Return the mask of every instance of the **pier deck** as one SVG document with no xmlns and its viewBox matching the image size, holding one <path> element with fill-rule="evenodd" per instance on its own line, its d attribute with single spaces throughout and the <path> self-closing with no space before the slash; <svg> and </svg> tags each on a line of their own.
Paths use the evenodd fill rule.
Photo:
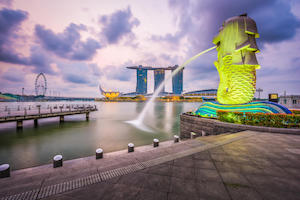
<svg viewBox="0 0 300 200">
<path fill-rule="evenodd" d="M 85 107 L 85 106 L 80 107 L 78 106 L 73 108 L 70 106 L 66 108 L 65 109 L 62 105 L 61 107 L 56 107 L 56 109 L 52 109 L 52 107 L 48 109 L 41 110 L 41 109 L 32 110 L 16 111 L 12 114 L 7 112 L 8 113 L 0 115 L 0 123 L 13 122 L 17 122 L 17 128 L 22 128 L 23 124 L 22 122 L 25 120 L 34 120 L 35 125 L 37 125 L 37 120 L 40 119 L 54 117 L 60 117 L 60 122 L 64 122 L 64 116 L 80 114 L 85 114 L 86 116 L 86 120 L 89 120 L 89 113 L 92 112 L 97 111 L 97 107 L 95 106 L 89 106 Z"/>
</svg>

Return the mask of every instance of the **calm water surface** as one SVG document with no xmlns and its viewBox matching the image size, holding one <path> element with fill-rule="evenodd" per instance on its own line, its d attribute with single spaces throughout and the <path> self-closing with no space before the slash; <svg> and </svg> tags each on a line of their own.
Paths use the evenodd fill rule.
<svg viewBox="0 0 300 200">
<path fill-rule="evenodd" d="M 155 131 L 152 133 L 144 132 L 124 122 L 136 118 L 143 108 L 146 103 L 126 102 L 94 102 L 88 103 L 84 102 L 85 104 L 97 105 L 98 111 L 90 114 L 90 121 L 85 121 L 85 115 L 66 116 L 64 123 L 60 124 L 58 118 L 39 119 L 39 127 L 34 129 L 33 120 L 23 121 L 24 127 L 22 131 L 17 131 L 15 122 L 0 124 L 0 164 L 5 163 L 9 163 L 13 169 L 20 169 L 50 163 L 53 156 L 57 154 L 62 154 L 65 160 L 94 155 L 95 149 L 101 147 L 106 152 L 116 151 L 127 148 L 127 143 L 132 142 L 137 146 L 151 144 L 153 139 L 157 138 L 161 141 L 172 139 L 174 134 L 179 134 L 179 115 L 184 112 L 193 110 L 200 106 L 201 103 L 194 103 L 184 102 L 180 103 L 170 102 L 164 103 L 160 102 L 156 102 L 150 110 L 145 120 L 145 124 Z M 1 115 L 5 114 L 5 105 L 13 110 L 17 110 L 18 105 L 21 105 L 20 110 L 29 105 L 35 106 L 36 104 L 40 104 L 45 109 L 50 104 L 82 104 L 83 102 L 58 102 L 52 103 L 46 102 L 42 103 L 0 103 L 0 111 Z"/>
</svg>

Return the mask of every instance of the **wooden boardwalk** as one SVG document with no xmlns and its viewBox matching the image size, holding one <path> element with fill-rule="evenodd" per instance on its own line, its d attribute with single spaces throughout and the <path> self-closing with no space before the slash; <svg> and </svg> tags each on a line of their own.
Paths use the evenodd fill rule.
<svg viewBox="0 0 300 200">
<path fill-rule="evenodd" d="M 89 120 L 89 113 L 92 112 L 97 111 L 97 107 L 95 106 L 84 106 L 80 107 L 78 106 L 73 108 L 70 106 L 65 108 L 64 110 L 62 106 L 59 106 L 60 110 L 56 109 L 52 110 L 52 107 L 46 110 L 47 111 L 43 110 L 41 113 L 40 107 L 36 112 L 27 113 L 29 112 L 26 110 L 21 114 L 22 113 L 17 113 L 14 115 L 0 116 L 0 123 L 12 122 L 16 122 L 17 124 L 17 128 L 22 128 L 23 126 L 23 121 L 26 120 L 34 120 L 34 125 L 37 126 L 38 124 L 38 119 L 48 118 L 53 117 L 59 117 L 61 122 L 65 121 L 64 120 L 64 116 L 80 114 L 85 114 L 86 116 L 86 120 Z"/>
</svg>

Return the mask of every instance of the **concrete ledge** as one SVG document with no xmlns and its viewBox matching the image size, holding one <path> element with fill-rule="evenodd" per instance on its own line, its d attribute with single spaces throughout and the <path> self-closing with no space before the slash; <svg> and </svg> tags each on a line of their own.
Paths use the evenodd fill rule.
<svg viewBox="0 0 300 200">
<path fill-rule="evenodd" d="M 190 133 L 193 132 L 197 134 L 197 136 L 202 136 L 204 132 L 206 136 L 207 135 L 216 135 L 228 132 L 234 133 L 247 130 L 263 132 L 276 133 L 287 134 L 300 135 L 300 129 L 294 128 L 277 128 L 269 127 L 255 126 L 238 124 L 222 122 L 218 120 L 214 119 L 204 118 L 191 115 L 184 113 L 180 115 L 180 137 L 181 139 L 186 138 L 190 138 Z"/>
</svg>

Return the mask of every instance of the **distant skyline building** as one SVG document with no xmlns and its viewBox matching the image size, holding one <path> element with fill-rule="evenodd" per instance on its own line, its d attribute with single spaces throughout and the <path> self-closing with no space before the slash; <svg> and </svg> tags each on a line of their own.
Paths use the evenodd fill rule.
<svg viewBox="0 0 300 200">
<path fill-rule="evenodd" d="M 147 94 L 147 69 L 142 68 L 142 65 L 139 65 L 136 71 L 137 72 L 137 76 L 136 93 L 139 94 Z"/>
<path fill-rule="evenodd" d="M 153 70 L 154 74 L 154 91 L 158 88 L 161 83 L 166 84 L 164 83 L 165 79 L 165 71 L 167 70 L 171 70 L 172 72 L 178 67 L 180 67 L 178 65 L 172 66 L 167 67 L 167 68 L 158 67 L 144 66 L 140 65 L 138 66 L 130 66 L 126 68 L 131 69 L 132 69 L 136 70 L 137 76 L 136 94 L 147 94 L 147 76 L 148 70 Z M 174 94 L 178 94 L 179 96 L 182 92 L 183 90 L 183 70 L 182 68 L 172 79 L 172 89 Z M 165 85 L 163 85 L 162 91 L 159 93 L 161 94 L 165 93 Z"/>
<path fill-rule="evenodd" d="M 183 69 L 181 69 L 177 74 L 173 76 L 172 81 L 172 88 L 173 94 L 182 94 L 183 88 Z M 176 65 L 175 65 L 173 70 L 172 68 L 172 73 L 177 68 L 180 66 Z"/>
<path fill-rule="evenodd" d="M 154 91 L 156 91 L 156 90 L 160 85 L 163 81 L 164 83 L 165 75 L 165 70 L 163 69 L 155 69 L 154 72 Z M 165 85 L 163 85 L 163 89 L 161 90 L 160 94 L 165 92 Z"/>
</svg>

